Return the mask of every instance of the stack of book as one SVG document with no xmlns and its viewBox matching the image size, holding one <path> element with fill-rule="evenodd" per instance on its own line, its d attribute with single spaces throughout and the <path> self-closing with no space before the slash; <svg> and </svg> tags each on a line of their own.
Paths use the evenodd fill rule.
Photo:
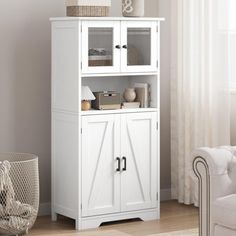
<svg viewBox="0 0 236 236">
<path fill-rule="evenodd" d="M 150 107 L 150 85 L 147 83 L 135 83 L 134 85 L 136 93 L 136 97 L 135 102 L 140 102 L 140 107 L 142 108 L 146 108 Z"/>
<path fill-rule="evenodd" d="M 123 102 L 122 105 L 122 109 L 129 109 L 140 108 L 140 102 Z"/>
</svg>

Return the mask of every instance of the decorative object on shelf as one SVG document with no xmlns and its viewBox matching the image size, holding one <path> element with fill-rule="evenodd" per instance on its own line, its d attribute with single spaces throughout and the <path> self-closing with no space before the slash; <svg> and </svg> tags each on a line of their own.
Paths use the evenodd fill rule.
<svg viewBox="0 0 236 236">
<path fill-rule="evenodd" d="M 94 109 L 103 110 L 111 110 L 120 109 L 121 107 L 120 97 L 120 93 L 118 93 L 114 91 L 103 91 L 99 92 L 94 92 L 94 94 L 96 98 L 96 100 L 92 102 L 92 106 Z"/>
<path fill-rule="evenodd" d="M 141 108 L 146 108 L 150 107 L 150 85 L 147 83 L 136 83 L 134 84 L 135 90 L 137 95 L 135 100 L 136 102 L 140 102 L 141 104 Z"/>
<path fill-rule="evenodd" d="M 82 94 L 81 99 L 82 100 L 81 103 L 81 107 L 82 111 L 85 111 L 90 110 L 91 106 L 91 102 L 89 101 L 94 100 L 95 100 L 95 97 L 92 92 L 88 86 L 82 86 L 81 91 Z"/>
<path fill-rule="evenodd" d="M 112 55 L 111 51 L 108 50 L 104 48 L 90 48 L 89 51 L 89 66 L 112 66 Z"/>
<path fill-rule="evenodd" d="M 122 12 L 124 17 L 140 17 L 144 16 L 145 7 L 144 2 L 144 0 L 122 0 Z"/>
<path fill-rule="evenodd" d="M 67 10 L 67 16 L 78 17 L 105 17 L 109 15 L 109 10 L 111 6 L 111 0 L 66 0 L 65 2 Z"/>
<path fill-rule="evenodd" d="M 140 102 L 123 102 L 122 105 L 122 109 L 131 109 L 140 108 Z"/>
<path fill-rule="evenodd" d="M 38 157 L 34 155 L 30 154 L 12 153 L 0 153 L 0 178 L 1 182 L 0 187 L 0 234 L 7 235 L 22 235 L 27 234 L 34 224 L 37 217 L 39 204 L 39 184 L 38 161 Z"/>
<path fill-rule="evenodd" d="M 136 97 L 136 95 L 135 88 L 126 88 L 124 92 L 123 96 L 126 102 L 134 102 L 134 101 Z"/>
</svg>

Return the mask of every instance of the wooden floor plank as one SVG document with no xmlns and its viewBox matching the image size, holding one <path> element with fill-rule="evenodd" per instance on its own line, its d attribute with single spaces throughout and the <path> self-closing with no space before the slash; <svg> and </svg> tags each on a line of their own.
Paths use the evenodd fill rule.
<svg viewBox="0 0 236 236">
<path fill-rule="evenodd" d="M 86 235 L 85 233 L 74 230 L 75 224 L 73 220 L 63 217 L 59 217 L 58 222 L 52 222 L 49 216 L 45 217 L 40 217 L 38 218 L 34 227 L 29 234 L 30 236 L 39 235 L 47 235 L 54 236 L 58 235 L 79 236 L 101 236 L 113 235 L 118 236 L 128 235 L 133 236 L 147 236 L 153 234 L 172 231 L 189 229 L 198 227 L 198 209 L 193 206 L 187 206 L 182 204 L 178 204 L 175 200 L 161 203 L 161 219 L 159 220 L 145 222 L 141 221 L 125 221 L 105 224 L 98 229 L 86 231 Z"/>
</svg>

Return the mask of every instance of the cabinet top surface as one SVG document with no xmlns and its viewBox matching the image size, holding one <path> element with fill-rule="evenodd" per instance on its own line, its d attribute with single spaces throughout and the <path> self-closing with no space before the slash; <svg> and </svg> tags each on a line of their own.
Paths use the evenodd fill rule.
<svg viewBox="0 0 236 236">
<path fill-rule="evenodd" d="M 91 21 L 162 21 L 166 20 L 164 18 L 152 17 L 54 17 L 50 18 L 50 21 L 84 21 L 82 20 Z"/>
</svg>

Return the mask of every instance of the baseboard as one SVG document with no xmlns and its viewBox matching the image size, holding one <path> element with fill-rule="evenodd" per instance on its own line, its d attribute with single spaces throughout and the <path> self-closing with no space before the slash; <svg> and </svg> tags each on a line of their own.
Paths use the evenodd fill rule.
<svg viewBox="0 0 236 236">
<path fill-rule="evenodd" d="M 49 202 L 45 202 L 47 203 L 40 203 L 39 208 L 38 216 L 42 216 L 51 215 L 51 203 Z"/>
<path fill-rule="evenodd" d="M 160 201 L 165 201 L 173 199 L 171 197 L 171 188 L 169 189 L 161 189 L 160 192 Z"/>
</svg>

